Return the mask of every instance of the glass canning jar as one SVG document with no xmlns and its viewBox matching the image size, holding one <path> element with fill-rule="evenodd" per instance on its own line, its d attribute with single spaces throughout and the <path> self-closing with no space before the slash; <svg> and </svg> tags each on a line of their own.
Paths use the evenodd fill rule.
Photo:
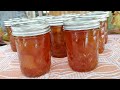
<svg viewBox="0 0 120 90">
<path fill-rule="evenodd" d="M 83 72 L 91 71 L 91 70 L 95 69 L 98 63 L 98 58 L 99 52 L 98 54 L 99 48 L 98 50 L 99 42 L 99 33 L 100 23 L 97 21 L 84 21 L 73 19 L 74 20 L 69 20 L 64 22 L 64 35 L 66 44 L 68 60 L 70 66 L 74 71 Z"/>
<path fill-rule="evenodd" d="M 34 21 L 36 22 L 30 22 L 32 23 L 27 22 L 23 23 L 15 24 L 12 26 L 13 32 L 13 36 L 15 36 L 15 40 L 18 54 L 20 63 L 21 70 L 24 75 L 30 77 L 37 77 L 47 73 L 48 72 L 49 72 L 51 64 L 51 60 L 50 47 L 50 29 L 49 25 L 45 22 L 40 22 Z"/>
<path fill-rule="evenodd" d="M 11 22 L 12 21 L 4 21 L 4 25 L 7 32 L 10 43 L 10 44 L 12 51 L 17 52 L 17 49 L 16 48 L 14 36 L 12 35 Z"/>
<path fill-rule="evenodd" d="M 50 26 L 51 30 L 50 35 L 51 33 L 51 55 L 54 57 L 59 58 L 63 58 L 67 56 L 66 49 L 66 47 L 64 39 L 63 24 L 63 20 L 62 19 L 54 18 L 55 19 L 51 19 L 47 20 Z"/>
</svg>

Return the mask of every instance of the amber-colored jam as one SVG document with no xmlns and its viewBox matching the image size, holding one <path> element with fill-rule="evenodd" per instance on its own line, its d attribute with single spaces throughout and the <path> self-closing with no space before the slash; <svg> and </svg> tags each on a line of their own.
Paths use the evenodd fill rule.
<svg viewBox="0 0 120 90">
<path fill-rule="evenodd" d="M 44 34 L 36 36 L 19 37 L 15 37 L 17 49 L 20 62 L 21 68 L 22 73 L 26 76 L 31 77 L 36 77 L 44 74 L 48 72 L 49 72 L 51 63 L 50 47 L 50 33 L 45 33 L 47 34 Z"/>
<path fill-rule="evenodd" d="M 105 22 L 101 22 L 100 24 L 99 37 L 99 54 L 103 53 L 105 48 Z"/>
<path fill-rule="evenodd" d="M 107 44 L 108 40 L 108 32 L 105 32 L 105 44 Z"/>
<path fill-rule="evenodd" d="M 11 30 L 11 26 L 6 26 L 6 30 L 8 35 L 9 40 L 10 40 Z"/>
<path fill-rule="evenodd" d="M 90 71 L 96 68 L 98 61 L 98 51 L 99 35 L 99 30 L 94 29 L 90 29 L 90 30 L 65 30 L 65 38 L 67 51 L 69 64 L 71 68 L 75 71 L 82 72 Z"/>
<path fill-rule="evenodd" d="M 54 57 L 58 58 L 62 58 L 67 56 L 66 49 L 66 47 L 64 39 L 63 26 L 51 26 L 51 55 Z"/>
<path fill-rule="evenodd" d="M 6 26 L 6 28 L 10 42 L 10 44 L 12 51 L 17 52 L 15 41 L 15 39 L 13 35 L 12 34 L 11 26 Z"/>
<path fill-rule="evenodd" d="M 108 24 L 106 20 L 105 25 L 105 44 L 107 44 L 108 40 Z"/>
</svg>

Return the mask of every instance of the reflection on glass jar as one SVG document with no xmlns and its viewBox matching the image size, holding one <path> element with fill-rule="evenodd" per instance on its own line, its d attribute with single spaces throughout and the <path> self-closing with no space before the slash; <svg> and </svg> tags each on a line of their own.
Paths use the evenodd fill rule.
<svg viewBox="0 0 120 90">
<path fill-rule="evenodd" d="M 105 25 L 105 44 L 107 44 L 108 40 L 108 24 L 106 20 Z"/>
<path fill-rule="evenodd" d="M 102 11 L 96 11 L 98 12 L 93 12 L 88 15 L 82 16 L 80 17 L 89 18 L 87 17 L 92 18 L 98 20 L 100 23 L 100 29 L 99 34 L 100 32 L 99 36 L 100 40 L 99 38 L 99 54 L 103 53 L 105 48 L 105 41 L 106 43 L 108 38 L 107 31 L 108 33 L 107 28 L 107 20 L 108 14 L 106 12 Z"/>
<path fill-rule="evenodd" d="M 105 42 L 103 43 L 107 44 L 108 40 L 108 28 L 107 17 L 102 17 L 104 18 L 101 18 L 100 22 L 101 20 L 101 27 L 104 31 L 104 34 Z"/>
<path fill-rule="evenodd" d="M 68 59 L 70 67 L 75 71 L 81 72 L 85 72 L 90 71 L 96 68 L 98 61 L 98 56 L 99 52 L 98 54 L 99 37 L 99 32 L 100 28 L 99 30 L 100 23 L 96 21 L 96 22 L 92 23 L 94 22 L 91 22 L 87 21 L 85 22 L 78 21 L 81 22 L 82 23 L 77 23 L 75 22 L 79 22 L 77 21 L 67 21 L 65 22 L 64 23 L 64 28 L 65 38 L 67 50 Z M 75 24 L 75 23 L 76 23 L 76 26 Z"/>
<path fill-rule="evenodd" d="M 106 35 L 104 36 L 105 37 L 105 45 L 108 42 L 108 23 L 107 23 L 107 20 L 109 16 L 109 13 L 110 13 L 109 11 L 95 11 L 96 12 L 90 13 L 91 15 L 96 15 L 96 17 L 98 17 L 98 18 L 106 18 L 106 20 L 102 22 L 105 22 L 104 30 L 105 29 L 105 34 L 104 35 Z M 102 15 L 102 16 L 101 15 Z M 101 17 L 100 17 L 101 16 Z"/>
<path fill-rule="evenodd" d="M 101 22 L 100 24 L 99 37 L 99 54 L 103 53 L 105 48 L 105 35 L 104 22 Z"/>
<path fill-rule="evenodd" d="M 105 49 L 105 21 L 100 21 L 100 25 L 99 38 L 99 54 L 103 53 Z"/>
<path fill-rule="evenodd" d="M 51 64 L 51 60 L 50 47 L 50 30 L 49 26 L 45 23 L 41 22 L 42 23 L 34 24 L 33 23 L 26 25 L 28 24 L 24 25 L 25 24 L 21 25 L 14 26 L 12 27 L 13 29 L 13 34 L 15 37 L 17 49 L 18 54 L 20 62 L 21 70 L 24 75 L 30 77 L 37 77 L 47 73 L 48 72 L 49 72 Z"/>
</svg>

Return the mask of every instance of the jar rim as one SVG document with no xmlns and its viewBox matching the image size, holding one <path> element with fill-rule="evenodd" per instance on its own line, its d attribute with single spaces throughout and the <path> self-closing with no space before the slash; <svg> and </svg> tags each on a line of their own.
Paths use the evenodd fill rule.
<svg viewBox="0 0 120 90">
<path fill-rule="evenodd" d="M 76 18 L 75 18 L 68 20 L 64 21 L 64 25 L 66 26 L 67 25 L 84 25 L 88 24 L 86 25 L 93 24 L 97 24 L 95 23 L 99 24 L 100 22 L 98 20 L 90 19 L 92 20 L 87 20 Z"/>
<path fill-rule="evenodd" d="M 4 26 L 11 26 L 11 21 L 4 21 Z"/>
<path fill-rule="evenodd" d="M 64 23 L 64 27 L 63 25 L 65 31 L 66 30 L 85 30 L 90 29 L 99 28 L 100 26 L 100 22 L 96 21 L 98 20 L 86 21 L 82 20 L 84 21 L 82 21 L 74 19 L 73 20 L 65 21 Z"/>
<path fill-rule="evenodd" d="M 50 19 L 48 19 L 46 20 L 50 26 L 59 26 L 63 25 L 63 23 L 64 21 L 72 19 L 71 17 L 65 17 L 67 18 L 60 16 L 56 16 Z"/>
<path fill-rule="evenodd" d="M 73 30 L 71 31 L 75 30 L 73 31 L 80 30 L 88 30 L 93 29 L 100 28 L 100 25 L 93 25 L 89 26 L 85 25 L 87 26 L 64 26 L 63 29 L 66 30 Z"/>
<path fill-rule="evenodd" d="M 95 11 L 88 14 L 89 15 L 94 15 L 98 16 L 103 15 L 103 17 L 109 17 L 109 12 L 101 11 Z"/>
<path fill-rule="evenodd" d="M 63 25 L 63 19 L 61 18 L 51 18 L 53 19 L 48 19 L 46 20 L 50 26 L 56 26 Z"/>
<path fill-rule="evenodd" d="M 91 19 L 89 18 L 94 19 L 101 21 L 106 21 L 107 19 L 107 17 L 103 15 L 93 15 L 89 14 L 91 15 L 85 15 L 77 17 L 80 18 L 86 18 Z"/>
</svg>

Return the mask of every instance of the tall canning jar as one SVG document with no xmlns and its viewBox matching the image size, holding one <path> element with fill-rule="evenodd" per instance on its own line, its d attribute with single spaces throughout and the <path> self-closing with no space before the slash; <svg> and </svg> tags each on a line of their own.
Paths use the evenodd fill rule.
<svg viewBox="0 0 120 90">
<path fill-rule="evenodd" d="M 49 25 L 45 22 L 44 21 L 40 22 L 34 21 L 36 22 L 29 22 L 31 23 L 27 22 L 23 23 L 15 24 L 12 26 L 13 31 L 13 35 L 15 36 L 16 45 L 19 58 L 21 70 L 24 75 L 30 77 L 37 77 L 47 73 L 48 72 L 49 72 L 51 64 L 51 60 L 50 47 L 50 29 Z"/>
<path fill-rule="evenodd" d="M 10 44 L 12 51 L 17 52 L 17 49 L 16 48 L 14 36 L 12 35 L 11 22 L 12 21 L 4 21 L 4 25 L 6 29 L 10 43 Z"/>
<path fill-rule="evenodd" d="M 69 20 L 64 22 L 64 30 L 66 46 L 67 50 L 68 60 L 70 66 L 74 71 L 83 72 L 91 71 L 91 70 L 95 69 L 98 63 L 98 58 L 99 52 L 98 54 L 99 38 L 99 31 L 100 23 L 97 21 L 84 21 L 73 19 L 75 20 Z"/>
<path fill-rule="evenodd" d="M 51 55 L 54 57 L 59 58 L 63 58 L 67 56 L 66 49 L 65 41 L 64 40 L 63 26 L 63 22 L 62 18 L 61 20 L 57 18 L 53 18 L 55 19 L 51 19 L 47 20 L 50 26 L 51 30 L 50 35 L 51 33 Z"/>
</svg>

